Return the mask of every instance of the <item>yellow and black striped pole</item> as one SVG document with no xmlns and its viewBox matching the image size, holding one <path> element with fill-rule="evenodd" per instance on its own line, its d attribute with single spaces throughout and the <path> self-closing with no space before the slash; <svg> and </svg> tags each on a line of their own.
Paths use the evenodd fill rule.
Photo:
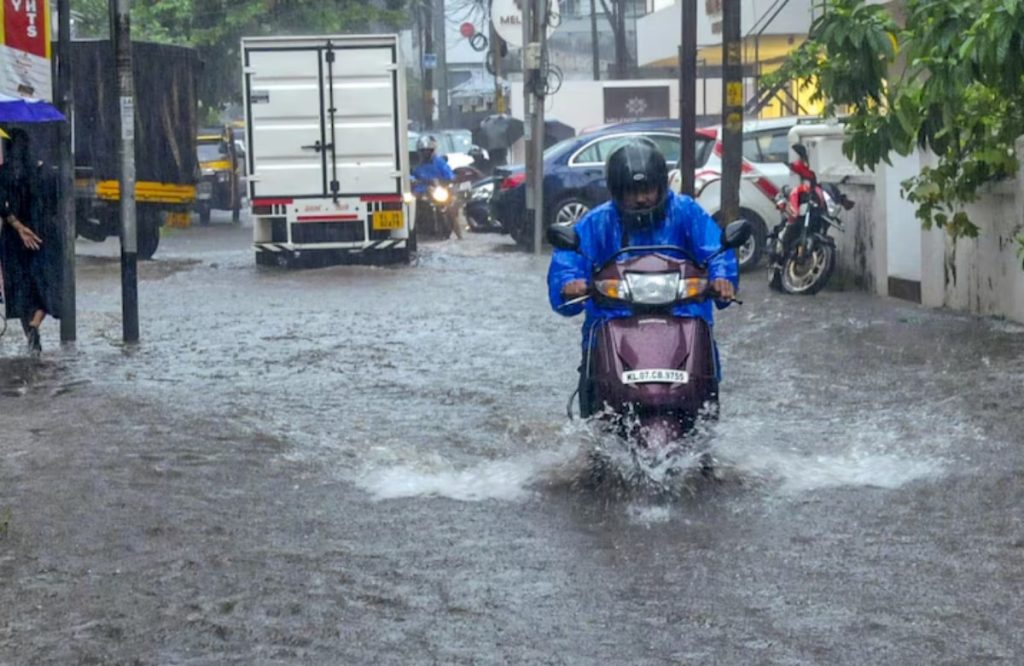
<svg viewBox="0 0 1024 666">
<path fill-rule="evenodd" d="M 723 139 L 721 206 L 720 223 L 723 227 L 739 217 L 739 194 L 742 166 L 744 94 L 742 53 L 741 8 L 740 0 L 724 0 L 722 6 L 723 60 L 723 105 L 722 112 Z"/>
</svg>

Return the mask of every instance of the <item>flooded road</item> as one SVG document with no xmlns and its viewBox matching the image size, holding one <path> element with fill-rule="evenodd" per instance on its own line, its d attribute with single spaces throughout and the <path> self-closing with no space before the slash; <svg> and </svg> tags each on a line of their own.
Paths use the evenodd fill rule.
<svg viewBox="0 0 1024 666">
<path fill-rule="evenodd" d="M 256 269 L 246 228 L 216 225 L 167 232 L 155 261 L 141 265 L 141 345 L 121 346 L 119 265 L 114 244 L 79 243 L 79 343 L 61 350 L 54 321 L 44 324 L 42 359 L 28 360 L 16 324 L 0 343 L 0 664 L 1017 664 L 1024 658 L 1024 328 L 851 293 L 827 293 L 808 299 L 769 294 L 760 273 L 746 277 L 743 306 L 720 314 L 717 329 L 725 365 L 722 416 L 712 438 L 722 477 L 669 500 L 582 489 L 581 452 L 593 436 L 565 419 L 565 403 L 574 387 L 580 322 L 551 314 L 544 295 L 546 260 L 515 252 L 506 236 L 426 244 L 413 267 L 341 267 L 295 272 Z"/>
</svg>

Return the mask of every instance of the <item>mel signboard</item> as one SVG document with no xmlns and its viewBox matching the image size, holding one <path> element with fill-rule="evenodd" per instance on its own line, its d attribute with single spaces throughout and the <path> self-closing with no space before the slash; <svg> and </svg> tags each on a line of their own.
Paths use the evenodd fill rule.
<svg viewBox="0 0 1024 666">
<path fill-rule="evenodd" d="M 491 21 L 497 34 L 511 47 L 523 47 L 523 3 L 529 0 L 492 0 L 490 6 Z M 557 3 L 549 1 L 549 10 L 552 15 L 547 27 L 547 33 L 549 37 L 560 22 Z"/>
<path fill-rule="evenodd" d="M 52 101 L 50 12 L 48 0 L 2 0 L 2 16 L 0 20 L 0 93 Z"/>
</svg>

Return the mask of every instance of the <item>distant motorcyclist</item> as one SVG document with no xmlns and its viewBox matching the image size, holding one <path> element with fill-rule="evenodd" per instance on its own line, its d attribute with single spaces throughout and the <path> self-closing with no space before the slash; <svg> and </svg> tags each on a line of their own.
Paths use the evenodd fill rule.
<svg viewBox="0 0 1024 666">
<path fill-rule="evenodd" d="M 412 171 L 412 191 L 418 196 L 424 196 L 432 183 L 439 183 L 448 186 L 452 184 L 456 176 L 445 158 L 436 154 L 437 140 L 431 135 L 421 135 L 417 141 L 417 152 L 419 163 Z M 449 206 L 446 210 L 446 215 L 449 225 L 459 239 L 463 237 L 462 229 L 458 219 L 459 211 L 455 206 Z M 447 237 L 447 231 L 443 234 Z"/>
<path fill-rule="evenodd" d="M 412 170 L 413 192 L 420 195 L 425 192 L 432 181 L 439 181 L 445 183 L 450 183 L 455 180 L 455 175 L 448 163 L 442 156 L 436 154 L 437 142 L 432 135 L 421 135 L 417 141 L 417 155 L 420 163 Z"/>
<path fill-rule="evenodd" d="M 567 301 L 586 295 L 594 264 L 603 265 L 620 249 L 631 246 L 671 245 L 684 248 L 698 261 L 704 262 L 721 249 L 721 229 L 708 213 L 689 197 L 675 194 L 668 189 L 668 171 L 665 158 L 651 141 L 637 140 L 621 146 L 608 157 L 606 175 L 611 201 L 594 208 L 574 226 L 579 240 L 579 252 L 555 249 L 548 272 L 549 300 L 553 310 L 568 317 L 586 311 L 583 333 L 584 360 L 592 340 L 592 332 L 600 322 L 617 317 L 630 316 L 630 310 L 596 306 L 593 300 L 566 306 Z M 738 282 L 738 267 L 734 252 L 728 251 L 713 258 L 708 266 L 709 281 L 718 298 L 717 307 L 725 307 L 734 296 Z M 709 300 L 675 306 L 675 316 L 701 317 L 712 327 L 713 309 Z M 592 414 L 598 406 L 594 404 L 592 388 L 587 380 L 588 374 L 581 363 L 580 404 L 584 417 Z"/>
</svg>

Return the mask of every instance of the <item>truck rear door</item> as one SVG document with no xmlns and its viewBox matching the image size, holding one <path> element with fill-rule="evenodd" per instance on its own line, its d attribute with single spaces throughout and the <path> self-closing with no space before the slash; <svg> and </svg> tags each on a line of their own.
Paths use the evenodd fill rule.
<svg viewBox="0 0 1024 666">
<path fill-rule="evenodd" d="M 250 155 L 254 175 L 250 194 L 255 198 L 309 198 L 401 194 L 400 151 L 398 117 L 396 50 L 394 46 L 344 45 L 328 41 L 306 48 L 275 48 L 271 45 L 254 45 L 247 50 L 247 95 L 252 136 Z"/>
</svg>

